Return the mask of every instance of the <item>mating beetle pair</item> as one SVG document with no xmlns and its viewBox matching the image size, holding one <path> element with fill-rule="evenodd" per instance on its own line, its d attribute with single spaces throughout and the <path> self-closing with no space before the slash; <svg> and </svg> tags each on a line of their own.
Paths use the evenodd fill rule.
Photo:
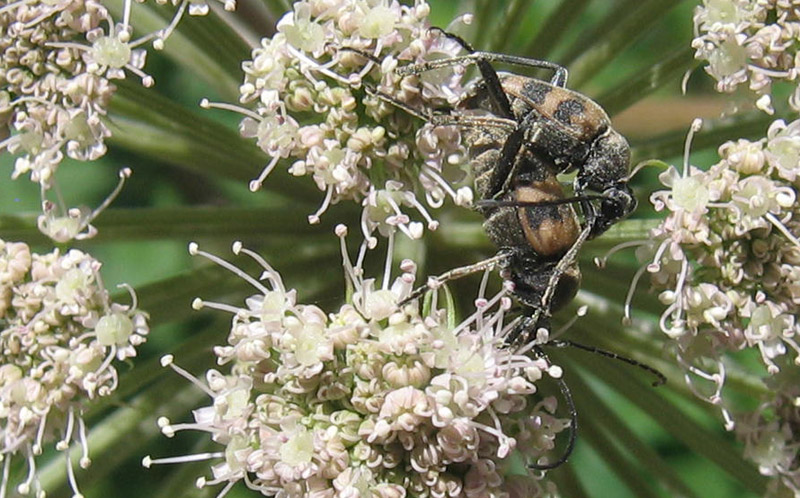
<svg viewBox="0 0 800 498">
<path fill-rule="evenodd" d="M 626 140 L 612 128 L 604 110 L 588 97 L 566 88 L 567 70 L 551 62 L 474 50 L 467 42 L 457 36 L 438 30 L 441 34 L 461 44 L 467 55 L 400 67 L 395 70 L 399 75 L 411 75 L 449 66 L 476 64 L 482 77 L 452 113 L 438 114 L 413 108 L 373 89 L 366 90 L 435 126 L 455 125 L 460 127 L 469 150 L 476 190 L 480 198 L 476 205 L 485 217 L 484 227 L 489 237 L 499 250 L 496 256 L 470 266 L 452 270 L 434 279 L 440 283 L 480 270 L 500 265 L 504 277 L 514 283 L 513 294 L 527 308 L 525 317 L 507 339 L 510 344 L 526 344 L 540 327 L 547 326 L 550 315 L 573 299 L 581 281 L 576 255 L 585 241 L 601 234 L 636 208 L 636 201 L 628 185 L 630 149 Z M 557 379 L 568 406 L 572 420 L 569 440 L 562 456 L 553 463 L 529 465 L 536 469 L 551 469 L 565 462 L 574 447 L 577 430 L 577 414 L 568 388 L 562 379 Z M 496 72 L 490 61 L 551 70 L 555 73 L 549 82 L 516 74 Z M 637 361 L 570 341 L 550 341 L 557 346 L 570 345 L 602 354 L 647 370 L 658 377 L 657 385 L 666 381 L 661 373 Z M 566 197 L 556 175 L 576 171 L 572 197 Z M 416 299 L 427 290 L 427 285 L 413 292 L 407 300 Z M 573 207 L 576 203 L 580 205 L 584 220 L 582 227 Z M 357 52 L 376 63 L 381 62 L 369 54 Z M 537 355 L 546 356 L 539 346 L 534 346 Z"/>
<path fill-rule="evenodd" d="M 504 276 L 514 284 L 514 296 L 533 311 L 533 317 L 513 335 L 512 341 L 527 342 L 531 333 L 545 322 L 549 315 L 569 302 L 577 292 L 580 280 L 576 254 L 586 240 L 601 234 L 636 208 L 636 201 L 627 183 L 630 161 L 630 149 L 626 140 L 610 126 L 610 121 L 604 110 L 588 97 L 566 88 L 567 70 L 551 62 L 474 50 L 467 42 L 457 36 L 432 28 L 461 45 L 467 51 L 466 55 L 396 68 L 399 75 L 410 75 L 454 65 L 476 64 L 482 77 L 457 106 L 458 113 L 435 114 L 410 108 L 386 95 L 379 96 L 434 125 L 453 125 L 461 127 L 469 152 L 479 200 L 476 206 L 486 218 L 484 226 L 488 236 L 499 249 L 499 255 L 483 262 L 446 273 L 437 279 L 441 282 L 495 265 L 503 266 Z M 551 70 L 555 73 L 549 82 L 511 73 L 497 73 L 491 61 Z M 566 198 L 556 174 L 577 171 L 573 187 L 574 197 Z M 575 202 L 581 206 L 584 222 L 582 228 L 572 206 Z M 421 288 L 412 298 L 425 291 Z"/>
</svg>

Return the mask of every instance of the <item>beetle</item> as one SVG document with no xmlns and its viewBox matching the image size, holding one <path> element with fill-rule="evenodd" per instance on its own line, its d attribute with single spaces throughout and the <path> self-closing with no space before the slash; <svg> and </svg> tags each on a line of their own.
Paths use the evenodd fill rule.
<svg viewBox="0 0 800 498">
<path fill-rule="evenodd" d="M 430 287 L 480 270 L 500 266 L 503 277 L 514 284 L 512 293 L 525 307 L 525 316 L 506 338 L 508 344 L 527 344 L 539 329 L 548 325 L 550 315 L 572 301 L 581 283 L 576 254 L 587 239 L 598 236 L 635 209 L 636 201 L 627 183 L 630 163 L 630 148 L 624 137 L 611 127 L 609 117 L 598 104 L 584 95 L 566 88 L 567 70 L 554 63 L 489 52 L 478 52 L 458 36 L 437 30 L 460 44 L 469 54 L 395 68 L 399 75 L 410 75 L 453 65 L 476 64 L 482 76 L 452 112 L 443 114 L 414 108 L 374 89 L 368 91 L 434 126 L 455 125 L 463 128 L 463 138 L 469 149 L 476 191 L 480 199 L 475 207 L 485 216 L 484 229 L 499 251 L 497 255 L 482 262 L 449 271 L 413 292 L 404 302 L 418 298 Z M 570 435 L 563 455 L 550 464 L 532 464 L 531 468 L 545 470 L 565 463 L 574 448 L 577 432 L 577 415 L 569 389 L 562 379 L 557 379 L 571 416 Z M 511 73 L 496 73 L 490 61 L 554 70 L 550 82 Z M 631 359 L 570 341 L 557 340 L 546 343 L 556 347 L 571 346 L 605 355 L 644 369 L 657 376 L 656 386 L 666 381 L 661 372 Z M 566 198 L 557 174 L 577 171 L 573 187 L 574 197 Z M 580 204 L 585 223 L 582 227 L 573 206 L 574 202 Z M 547 357 L 539 344 L 531 349 L 540 357 Z M 370 54 L 361 54 L 380 66 L 380 61 Z"/>
<path fill-rule="evenodd" d="M 589 239 L 600 235 L 616 222 L 626 217 L 636 208 L 637 202 L 627 182 L 630 168 L 630 148 L 626 139 L 611 126 L 610 119 L 601 106 L 581 93 L 566 88 L 568 73 L 565 67 L 551 62 L 504 54 L 477 51 L 460 37 L 437 28 L 430 28 L 459 43 L 467 51 L 467 55 L 431 61 L 400 67 L 395 70 L 399 75 L 411 75 L 454 65 L 476 64 L 482 77 L 456 108 L 465 111 L 481 111 L 489 115 L 482 118 L 452 115 L 438 120 L 438 124 L 452 124 L 475 128 L 495 128 L 504 130 L 507 135 L 493 168 L 491 181 L 480 194 L 482 199 L 478 206 L 501 205 L 510 201 L 502 199 L 516 175 L 515 158 L 520 150 L 526 149 L 551 161 L 559 174 L 577 171 L 573 189 L 590 229 Z M 490 61 L 551 70 L 555 73 L 549 82 L 513 73 L 497 73 Z M 591 200 L 599 200 L 599 209 L 592 205 Z M 598 195 L 587 195 L 588 190 Z"/>
<path fill-rule="evenodd" d="M 624 138 L 610 126 L 609 119 L 601 107 L 583 95 L 566 88 L 567 70 L 554 63 L 489 52 L 476 52 L 465 40 L 436 28 L 430 28 L 457 41 L 469 54 L 395 68 L 397 74 L 410 75 L 453 65 L 475 63 L 483 76 L 456 106 L 459 113 L 438 113 L 415 109 L 381 92 L 368 88 L 370 92 L 434 126 L 455 125 L 463 128 L 464 141 L 468 146 L 478 197 L 477 207 L 486 219 L 484 227 L 489 237 L 499 250 L 498 256 L 477 264 L 451 271 L 434 280 L 441 282 L 491 266 L 503 266 L 504 277 L 514 283 L 514 294 L 523 304 L 536 310 L 535 323 L 566 305 L 577 293 L 581 277 L 576 260 L 578 250 L 585 241 L 600 234 L 635 208 L 636 202 L 626 182 L 630 160 L 630 149 Z M 489 61 L 497 61 L 550 69 L 555 72 L 550 82 L 509 73 L 497 73 Z M 574 187 L 575 197 L 566 198 L 556 175 L 577 169 Z M 580 203 L 586 223 L 582 230 L 571 203 Z M 381 61 L 369 54 L 352 49 L 342 48 L 362 55 L 379 65 Z M 419 297 L 425 288 L 413 293 L 409 300 Z M 525 343 L 529 331 L 518 336 Z M 586 195 L 587 190 L 595 191 L 600 195 Z M 600 200 L 599 210 L 592 204 Z"/>
</svg>

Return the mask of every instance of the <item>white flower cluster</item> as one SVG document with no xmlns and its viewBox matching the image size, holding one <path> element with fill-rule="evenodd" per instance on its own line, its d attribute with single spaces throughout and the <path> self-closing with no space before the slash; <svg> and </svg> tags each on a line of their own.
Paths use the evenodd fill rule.
<svg viewBox="0 0 800 498">
<path fill-rule="evenodd" d="M 663 331 L 680 342 L 687 355 L 715 355 L 721 351 L 757 347 L 769 372 L 774 373 L 779 370 L 773 359 L 786 354 L 798 357 L 797 335 L 800 327 L 795 318 L 800 312 L 800 244 L 793 234 L 800 233 L 800 215 L 796 202 L 796 190 L 800 180 L 800 120 L 787 124 L 779 120 L 770 125 L 767 138 L 754 142 L 743 140 L 723 144 L 718 150 L 722 160 L 706 171 L 692 167 L 680 172 L 673 166 L 660 176 L 661 180 L 670 189 L 654 193 L 651 198 L 656 210 L 669 209 L 668 217 L 652 234 L 658 247 L 649 268 L 655 286 L 663 290 L 660 299 L 669 306 L 661 321 Z"/>
<path fill-rule="evenodd" d="M 20 453 L 27 459 L 29 467 L 28 478 L 16 488 L 21 493 L 42 492 L 36 477 L 34 456 L 41 454 L 44 441 L 59 438 L 56 449 L 69 451 L 71 441 L 79 441 L 83 448 L 82 467 L 89 464 L 86 432 L 81 414 L 84 403 L 98 396 L 105 396 L 117 389 L 118 375 L 111 362 L 135 356 L 135 347 L 144 342 L 148 329 L 145 314 L 136 309 L 135 295 L 132 306 L 111 303 L 99 276 L 100 263 L 81 251 L 72 250 L 62 255 L 58 250 L 42 255 L 32 253 L 26 244 L 0 241 L 0 451 L 4 464 L 2 490 L 6 490 L 9 466 L 13 455 Z"/>
<path fill-rule="evenodd" d="M 661 328 L 674 342 L 679 362 L 686 371 L 686 380 L 697 395 L 720 407 L 729 430 L 737 428 L 766 475 L 781 475 L 798 485 L 798 412 L 800 404 L 795 384 L 776 381 L 780 377 L 796 378 L 800 361 L 800 255 L 800 210 L 796 200 L 800 179 L 800 120 L 789 123 L 777 121 L 770 126 L 766 138 L 753 142 L 742 139 L 725 143 L 719 149 L 721 161 L 704 171 L 688 165 L 688 143 L 683 173 L 671 166 L 661 177 L 662 182 L 671 189 L 654 193 L 651 198 L 656 210 L 667 210 L 667 218 L 651 233 L 653 241 L 640 256 L 650 261 L 647 270 L 661 300 L 667 307 L 660 320 Z M 729 353 L 749 349 L 756 350 L 766 368 L 765 383 L 782 388 L 768 390 L 768 398 L 756 413 L 740 416 L 729 413 L 729 401 L 722 396 Z M 780 455 L 782 451 L 793 455 L 788 460 Z M 700 123 L 697 119 L 691 133 L 699 129 Z M 779 459 L 772 464 L 764 463 L 767 458 Z"/>
<path fill-rule="evenodd" d="M 554 495 L 553 485 L 526 470 L 521 462 L 546 463 L 558 433 L 569 427 L 571 421 L 555 417 L 556 401 L 551 397 L 535 400 L 536 384 L 544 374 L 561 375 L 558 367 L 503 346 L 503 338 L 516 323 L 503 324 L 510 301 L 504 291 L 491 299 L 478 298 L 478 311 L 459 324 L 449 324 L 443 309 L 420 313 L 417 302 L 403 303 L 413 287 L 415 265 L 406 259 L 401 265 L 402 275 L 391 284 L 387 274 L 380 285 L 361 276 L 362 268 L 353 266 L 345 254 L 345 268 L 355 292 L 336 313 L 327 314 L 316 306 L 297 304 L 295 291 L 286 289 L 280 277 L 262 258 L 236 243 L 233 252 L 251 255 L 265 270 L 259 282 L 232 265 L 192 246 L 190 251 L 216 261 L 249 281 L 260 293 L 247 299 L 243 308 L 197 300 L 196 307 L 208 306 L 235 313 L 227 345 L 214 349 L 220 365 L 229 365 L 229 374 L 210 369 L 203 383 L 173 364 L 171 355 L 162 361 L 206 390 L 214 403 L 194 412 L 194 422 L 177 424 L 161 419 L 162 431 L 169 436 L 182 429 L 205 431 L 225 449 L 221 452 L 155 460 L 145 457 L 144 464 L 181 462 L 208 458 L 223 460 L 211 468 L 213 479 L 199 479 L 198 486 L 225 483 L 221 497 L 239 480 L 266 496 L 368 497 L 437 496 L 464 497 L 504 496 L 523 498 Z"/>
<path fill-rule="evenodd" d="M 695 36 L 691 46 L 696 50 L 695 57 L 707 61 L 706 71 L 717 80 L 717 91 L 730 92 L 747 81 L 749 87 L 758 97 L 756 103 L 757 107 L 771 114 L 773 110 L 771 93 L 773 81 L 791 81 L 797 86 L 788 101 L 794 110 L 800 110 L 800 85 L 796 84 L 800 63 L 800 12 L 796 2 L 789 0 L 703 0 L 703 4 L 697 7 L 694 16 Z"/>
<path fill-rule="evenodd" d="M 101 2 L 90 0 L 63 0 L 59 1 L 14 1 L 0 9 L 0 52 L 1 112 L 10 114 L 10 123 L 15 134 L 1 145 L 10 152 L 18 155 L 13 176 L 30 175 L 30 179 L 49 189 L 56 170 L 64 155 L 83 161 L 94 160 L 106 153 L 104 139 L 111 135 L 103 120 L 108 102 L 115 89 L 108 79 L 124 77 L 123 68 L 128 67 L 139 73 L 144 63 L 144 50 L 131 50 L 129 43 L 131 28 L 126 25 L 116 25 Z"/>
<path fill-rule="evenodd" d="M 460 78 L 463 68 L 448 68 L 410 76 L 399 77 L 393 70 L 399 65 L 458 55 L 460 46 L 428 28 L 429 7 L 424 0 L 416 0 L 413 6 L 402 6 L 395 0 L 311 0 L 294 2 L 294 11 L 286 14 L 277 25 L 278 33 L 253 51 L 251 60 L 243 63 L 245 77 L 239 102 L 256 109 L 241 109 L 246 116 L 239 127 L 243 136 L 255 138 L 260 148 L 272 158 L 258 179 L 251 181 L 251 190 L 258 190 L 266 177 L 281 160 L 287 160 L 291 175 L 310 176 L 326 196 L 318 211 L 308 218 L 314 224 L 330 204 L 344 199 L 362 201 L 365 207 L 362 228 L 368 239 L 377 228 L 382 232 L 399 229 L 413 238 L 420 237 L 424 226 L 401 211 L 403 206 L 418 210 L 432 230 L 436 225 L 416 196 L 423 193 L 429 206 L 439 207 L 448 195 L 461 205 L 471 204 L 472 190 L 465 186 L 455 191 L 450 184 L 462 171 L 447 171 L 446 165 L 461 163 L 465 153 L 457 128 L 425 126 L 382 96 L 423 112 L 457 103 L 461 94 Z"/>
<path fill-rule="evenodd" d="M 116 23 L 100 0 L 13 0 L 0 7 L 0 116 L 12 131 L 12 136 L 0 142 L 0 150 L 5 149 L 16 156 L 12 178 L 27 175 L 41 186 L 44 216 L 58 225 L 63 221 L 81 227 L 76 230 L 43 229 L 45 234 L 61 242 L 74 238 L 86 238 L 93 234 L 92 230 L 84 231 L 90 221 L 88 214 L 58 206 L 46 200 L 46 192 L 52 188 L 57 168 L 65 156 L 80 161 L 94 161 L 106 153 L 105 140 L 112 134 L 105 122 L 108 103 L 116 88 L 110 80 L 124 78 L 126 70 L 140 77 L 145 86 L 153 85 L 153 79 L 142 71 L 147 52 L 141 47 L 150 40 L 158 48 L 174 29 L 189 4 L 190 13 L 202 14 L 208 10 L 206 3 L 181 1 L 174 19 L 166 28 L 134 40 L 129 22 L 132 0 L 124 0 L 124 23 Z M 229 0 L 225 8 L 234 6 Z"/>
<path fill-rule="evenodd" d="M 767 495 L 773 497 L 800 496 L 800 459 L 798 455 L 800 424 L 800 370 L 788 366 L 766 381 L 768 387 L 775 395 L 760 404 L 756 410 L 736 418 L 736 434 L 745 444 L 745 456 L 757 464 L 761 473 L 775 478 L 770 482 Z"/>
</svg>

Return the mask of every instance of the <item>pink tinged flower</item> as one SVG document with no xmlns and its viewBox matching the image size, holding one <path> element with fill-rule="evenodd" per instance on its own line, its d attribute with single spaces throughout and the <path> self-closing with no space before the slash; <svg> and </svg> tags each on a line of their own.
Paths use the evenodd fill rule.
<svg viewBox="0 0 800 498">
<path fill-rule="evenodd" d="M 0 251 L 3 255 L 0 259 L 0 285 L 8 285 L 20 281 L 26 273 L 30 270 L 32 261 L 30 249 L 27 244 L 20 242 L 7 242 L 0 239 Z"/>
<path fill-rule="evenodd" d="M 800 120 L 797 120 L 787 125 L 783 120 L 777 120 L 771 124 L 767 133 L 767 143 L 765 151 L 765 155 L 770 165 L 778 170 L 780 176 L 788 181 L 794 182 L 800 173 Z"/>
<path fill-rule="evenodd" d="M 413 432 L 430 414 L 427 397 L 425 393 L 413 387 L 409 386 L 391 392 L 386 396 L 380 410 L 373 433 L 368 436 L 367 441 L 372 442 L 386 437 L 391 433 L 397 431 Z"/>
<path fill-rule="evenodd" d="M 332 483 L 337 493 L 342 496 L 346 496 L 354 498 L 365 496 L 370 496 L 370 492 L 374 489 L 376 484 L 373 474 L 367 466 L 360 466 L 355 468 L 351 467 L 346 469 L 335 478 Z"/>
<path fill-rule="evenodd" d="M 774 374 L 778 372 L 779 368 L 773 360 L 787 352 L 785 340 L 792 342 L 794 334 L 793 327 L 794 318 L 778 311 L 775 306 L 762 305 L 755 308 L 751 313 L 749 326 L 744 331 L 749 345 L 756 345 L 761 352 L 763 360 L 767 366 L 770 373 Z"/>
<path fill-rule="evenodd" d="M 305 367 L 309 367 L 319 364 L 324 361 L 330 361 L 333 357 L 333 345 L 328 339 L 324 326 L 320 324 L 306 324 L 295 338 L 294 347 L 294 354 L 298 362 Z"/>
<path fill-rule="evenodd" d="M 450 459 L 457 462 L 467 461 L 469 459 L 474 458 L 480 442 L 480 436 L 476 427 L 467 418 L 461 417 L 453 419 L 436 433 L 436 440 L 445 455 Z"/>
<path fill-rule="evenodd" d="M 99 65 L 119 70 L 131 61 L 132 51 L 130 47 L 115 37 L 105 36 L 98 36 L 92 43 L 92 59 Z M 115 78 L 121 76 L 111 76 Z"/>
<path fill-rule="evenodd" d="M 747 175 L 756 174 L 762 172 L 766 163 L 765 153 L 761 142 L 751 142 L 740 138 L 737 142 L 730 141 L 720 146 L 718 150 L 720 157 L 728 161 L 737 172 Z"/>
<path fill-rule="evenodd" d="M 226 461 L 214 467 L 215 482 L 234 482 L 255 474 L 249 483 L 265 495 L 361 496 L 365 491 L 376 496 L 404 496 L 408 493 L 463 494 L 462 475 L 484 451 L 499 464 L 516 445 L 516 440 L 504 434 L 510 413 L 526 409 L 520 393 L 533 391 L 533 385 L 516 377 L 538 365 L 522 355 L 511 363 L 509 354 L 492 341 L 507 308 L 500 297 L 482 300 L 478 311 L 458 327 L 444 327 L 445 312 L 436 308 L 422 317 L 415 301 L 397 307 L 413 286 L 416 265 L 407 260 L 400 264 L 401 276 L 391 279 L 391 248 L 380 287 L 363 275 L 362 254 L 354 265 L 343 246 L 344 267 L 354 291 L 352 301 L 327 317 L 319 308 L 294 303 L 294 294 L 285 291 L 278 275 L 267 270 L 273 290 L 223 260 L 202 252 L 193 244 L 191 253 L 204 255 L 241 276 L 265 294 L 249 297 L 247 309 L 214 303 L 200 302 L 235 314 L 228 345 L 215 349 L 220 358 L 232 362 L 240 378 L 253 381 L 242 387 L 231 382 L 238 377 L 210 372 L 206 383 L 194 381 L 214 399 L 214 409 L 195 412 L 196 423 L 171 425 L 169 429 L 190 428 L 207 431 L 222 446 L 241 434 L 249 437 L 252 449 L 237 447 L 236 468 L 226 448 Z M 270 341 L 268 362 L 254 354 L 242 362 L 234 353 L 245 343 L 254 344 L 265 337 Z M 271 332 L 250 325 L 269 315 Z M 464 463 L 455 473 L 444 467 L 455 461 Z M 435 380 L 430 378 L 438 361 L 442 371 Z M 202 455 L 203 459 L 221 458 L 223 452 Z M 336 234 L 344 240 L 347 229 L 337 226 Z M 396 484 L 398 473 L 408 474 L 402 485 Z M 436 359 L 439 350 L 447 350 L 447 356 Z M 353 408 L 343 412 L 343 401 Z M 258 384 L 258 395 L 251 389 Z M 242 476 L 236 469 L 247 469 Z"/>
<path fill-rule="evenodd" d="M 707 188 L 702 182 L 700 178 L 692 176 L 676 179 L 672 189 L 672 198 L 677 208 L 692 212 L 704 213 L 710 196 Z"/>
<path fill-rule="evenodd" d="M 735 36 L 724 40 L 713 50 L 709 56 L 709 64 L 708 72 L 713 76 L 719 80 L 724 80 L 745 69 L 747 58 L 747 53 L 745 48 L 741 43 L 746 39 L 742 36 Z"/>
<path fill-rule="evenodd" d="M 90 399 L 108 395 L 116 389 L 118 379 L 113 359 L 135 355 L 133 347 L 142 343 L 147 332 L 146 316 L 136 309 L 136 296 L 131 293 L 133 305 L 125 306 L 110 302 L 99 276 L 100 263 L 79 250 L 71 250 L 62 256 L 58 251 L 42 255 L 33 254 L 20 244 L 0 242 L 0 321 L 3 325 L 0 340 L 4 344 L 0 380 L 0 416 L 6 438 L 2 450 L 9 463 L 17 452 L 23 451 L 30 455 L 28 478 L 17 488 L 29 490 L 38 485 L 34 456 L 41 454 L 43 445 L 55 432 L 63 435 L 56 445 L 58 451 L 65 451 L 73 441 L 80 443 L 83 454 L 79 463 L 84 468 L 90 464 L 81 407 Z M 6 472 L 0 487 L 6 489 L 8 476 Z M 78 495 L 77 486 L 72 478 L 73 491 Z"/>
<path fill-rule="evenodd" d="M 127 179 L 132 173 L 131 168 L 124 168 L 119 171 L 119 182 L 115 188 L 98 207 L 93 210 L 85 206 L 66 209 L 63 205 L 59 206 L 52 202 L 43 198 L 42 206 L 43 214 L 37 218 L 37 226 L 43 234 L 58 242 L 67 242 L 71 240 L 82 240 L 94 237 L 97 233 L 97 229 L 90 223 L 109 206 L 122 190 Z M 43 189 L 43 196 L 47 189 Z"/>
<path fill-rule="evenodd" d="M 391 291 L 384 289 L 374 290 L 374 279 L 367 279 L 362 282 L 361 290 L 354 293 L 353 300 L 357 308 L 367 319 L 380 321 L 389 317 L 392 313 L 396 311 L 398 299 Z M 394 334 L 389 334 L 387 338 L 392 336 Z"/>
<path fill-rule="evenodd" d="M 442 426 L 448 423 L 455 417 L 475 418 L 486 406 L 469 396 L 469 385 L 466 379 L 449 373 L 445 373 L 431 379 L 430 386 L 426 388 L 426 393 L 429 397 L 434 412 L 433 423 L 438 426 Z"/>
</svg>

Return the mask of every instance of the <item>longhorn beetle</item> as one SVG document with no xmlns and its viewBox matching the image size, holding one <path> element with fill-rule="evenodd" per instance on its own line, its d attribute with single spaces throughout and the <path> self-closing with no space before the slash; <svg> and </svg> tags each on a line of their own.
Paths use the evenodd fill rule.
<svg viewBox="0 0 800 498">
<path fill-rule="evenodd" d="M 514 294 L 521 302 L 535 310 L 529 324 L 512 337 L 512 341 L 527 342 L 531 333 L 545 322 L 549 315 L 569 302 L 577 292 L 581 280 L 576 255 L 585 240 L 598 236 L 635 209 L 636 201 L 627 183 L 630 161 L 630 149 L 626 140 L 610 126 L 610 121 L 604 110 L 588 97 L 566 88 L 568 70 L 555 63 L 503 54 L 475 51 L 464 39 L 437 28 L 430 28 L 462 45 L 469 54 L 399 67 L 394 71 L 400 75 L 410 75 L 455 65 L 476 64 L 482 77 L 457 105 L 460 114 L 436 114 L 411 108 L 388 95 L 368 89 L 380 97 L 435 126 L 455 125 L 464 129 L 464 140 L 468 146 L 479 199 L 477 206 L 486 219 L 484 226 L 488 236 L 499 249 L 498 257 L 449 272 L 433 280 L 441 282 L 492 266 L 503 266 L 506 278 L 515 284 Z M 491 61 L 552 70 L 554 74 L 549 82 L 517 74 L 496 72 Z M 556 174 L 577 170 L 573 187 L 574 197 L 566 199 Z M 570 203 L 580 203 L 586 225 L 582 229 Z M 425 289 L 418 289 L 410 299 L 418 297 Z M 370 54 L 361 54 L 379 64 Z"/>
<path fill-rule="evenodd" d="M 453 65 L 476 63 L 482 77 L 471 93 L 458 104 L 461 109 L 486 111 L 493 115 L 473 124 L 459 116 L 452 116 L 449 124 L 503 129 L 507 135 L 494 165 L 492 182 L 486 186 L 481 204 L 485 206 L 496 205 L 516 175 L 515 158 L 520 150 L 525 149 L 551 160 L 558 172 L 577 170 L 574 186 L 575 200 L 580 202 L 590 229 L 590 238 L 601 234 L 616 222 L 630 214 L 636 208 L 636 200 L 627 184 L 630 162 L 630 148 L 624 137 L 611 127 L 609 117 L 598 104 L 584 95 L 566 88 L 568 74 L 565 68 L 552 62 L 489 52 L 475 51 L 464 39 L 437 28 L 430 28 L 459 43 L 467 51 L 467 55 L 431 61 L 396 68 L 398 75 L 416 74 Z M 509 73 L 497 73 L 489 61 L 553 70 L 554 74 L 549 83 L 535 78 Z M 600 199 L 599 213 L 591 203 L 592 199 Z M 585 196 L 587 190 L 595 192 L 600 196 Z"/>
<path fill-rule="evenodd" d="M 484 227 L 489 237 L 499 250 L 496 256 L 472 265 L 452 270 L 432 280 L 439 283 L 501 265 L 503 276 L 514 284 L 513 294 L 527 309 L 527 314 L 506 340 L 511 344 L 528 343 L 539 328 L 547 326 L 550 315 L 571 301 L 577 292 L 581 280 L 576 255 L 586 240 L 598 236 L 635 209 L 636 201 L 627 183 L 630 161 L 630 151 L 627 141 L 611 127 L 609 117 L 598 104 L 581 94 L 565 88 L 568 70 L 554 63 L 502 54 L 475 51 L 464 39 L 432 27 L 457 42 L 467 51 L 467 55 L 399 67 L 395 71 L 400 75 L 409 75 L 454 65 L 476 64 L 482 77 L 468 95 L 457 104 L 458 114 L 435 114 L 427 110 L 419 110 L 367 86 L 368 92 L 435 126 L 454 125 L 463 128 L 464 141 L 468 146 L 479 200 L 476 205 L 485 217 Z M 569 439 L 563 455 L 553 463 L 529 465 L 536 469 L 550 469 L 566 462 L 574 446 L 577 432 L 577 416 L 568 387 L 562 379 L 557 379 L 572 419 Z M 550 82 L 511 73 L 496 73 L 490 61 L 554 70 Z M 666 380 L 660 372 L 635 360 L 570 341 L 549 341 L 546 345 L 571 346 L 599 353 L 644 369 L 657 376 L 657 386 Z M 574 197 L 566 198 L 556 174 L 577 170 L 573 187 Z M 586 223 L 582 228 L 573 208 L 572 203 L 579 203 Z M 353 49 L 341 48 L 359 54 L 380 66 L 382 62 L 370 54 Z M 429 289 L 430 285 L 415 290 L 405 301 L 416 299 Z M 544 351 L 537 344 L 533 353 L 546 358 Z"/>
</svg>

